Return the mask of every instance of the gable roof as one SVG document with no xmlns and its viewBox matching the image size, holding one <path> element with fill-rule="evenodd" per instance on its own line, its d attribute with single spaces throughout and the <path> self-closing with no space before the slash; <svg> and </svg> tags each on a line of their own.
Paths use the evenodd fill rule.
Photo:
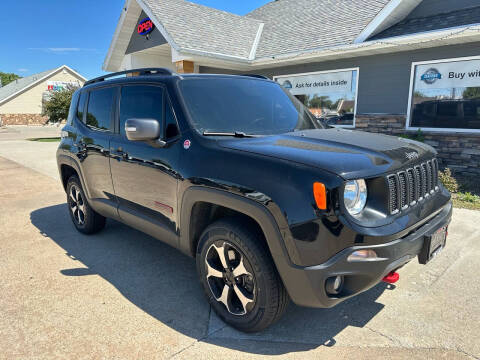
<svg viewBox="0 0 480 360">
<path fill-rule="evenodd" d="M 268 3 L 248 14 L 246 17 L 263 21 L 265 26 L 257 51 L 257 57 L 273 56 L 291 52 L 303 51 L 316 48 L 352 43 L 362 31 L 391 0 L 338 0 L 334 1 L 328 0 L 279 0 Z"/>
<path fill-rule="evenodd" d="M 450 28 L 467 25 L 480 23 L 480 6 L 448 12 L 425 17 L 413 18 L 402 21 L 374 36 L 369 39 L 374 40 L 405 35 Z"/>
<path fill-rule="evenodd" d="M 411 21 L 406 17 L 424 0 L 274 0 L 244 16 L 240 16 L 182 0 L 126 0 L 125 4 L 102 69 L 109 71 L 119 71 L 133 32 L 142 10 L 148 15 L 171 47 L 172 62 L 180 60 L 190 60 L 201 66 L 212 66 L 243 70 L 309 62 L 379 53 L 402 51 L 414 48 L 413 44 L 422 43 L 424 47 L 479 41 L 480 34 L 476 26 L 468 26 L 461 32 L 451 34 L 443 27 L 425 35 L 420 26 L 405 39 L 392 39 L 387 43 L 376 38 L 380 33 L 385 34 L 399 23 Z"/>
<path fill-rule="evenodd" d="M 68 70 L 84 81 L 87 81 L 84 77 L 65 65 L 60 66 L 60 67 L 42 72 L 25 77 L 15 80 L 0 88 L 0 104 L 4 103 L 10 98 L 24 91 L 38 83 L 44 80 L 50 76 L 64 69 Z"/>
<path fill-rule="evenodd" d="M 236 15 L 226 12 L 182 0 L 143 0 L 142 2 L 150 9 L 152 14 L 174 43 L 176 50 L 197 50 L 208 53 L 240 58 L 249 59 L 258 33 L 261 29 L 262 22 L 254 19 Z"/>
</svg>

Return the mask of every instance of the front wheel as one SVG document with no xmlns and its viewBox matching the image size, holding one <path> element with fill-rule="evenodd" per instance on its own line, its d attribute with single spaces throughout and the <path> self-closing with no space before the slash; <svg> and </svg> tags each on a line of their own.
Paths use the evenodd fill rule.
<svg viewBox="0 0 480 360">
<path fill-rule="evenodd" d="M 197 251 L 197 269 L 200 279 L 211 305 L 222 320 L 241 331 L 254 332 L 263 330 L 282 317 L 289 302 L 289 298 L 272 260 L 264 240 L 251 224 L 235 219 L 222 219 L 212 224 L 205 230 L 200 239 Z"/>
</svg>

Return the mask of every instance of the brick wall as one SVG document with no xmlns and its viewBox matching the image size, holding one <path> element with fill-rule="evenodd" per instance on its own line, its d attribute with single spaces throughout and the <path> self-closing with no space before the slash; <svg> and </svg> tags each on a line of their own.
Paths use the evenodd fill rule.
<svg viewBox="0 0 480 360">
<path fill-rule="evenodd" d="M 476 176 L 480 175 L 480 134 L 433 132 L 422 131 L 425 139 L 424 142 L 434 147 L 438 152 L 438 157 L 441 167 L 448 167 L 454 172 L 463 175 L 472 175 Z M 404 115 L 357 115 L 356 120 L 356 129 L 370 132 L 381 133 L 392 135 L 410 134 L 415 135 L 416 131 L 409 131 L 405 130 L 406 118 Z"/>
<path fill-rule="evenodd" d="M 37 114 L 0 114 L 0 125 L 4 126 L 7 125 L 44 125 L 48 121 L 48 117 Z"/>
</svg>

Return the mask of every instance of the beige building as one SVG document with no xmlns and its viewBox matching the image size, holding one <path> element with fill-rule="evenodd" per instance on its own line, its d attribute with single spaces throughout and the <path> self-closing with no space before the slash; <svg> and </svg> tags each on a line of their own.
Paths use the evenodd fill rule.
<svg viewBox="0 0 480 360">
<path fill-rule="evenodd" d="M 77 86 L 82 86 L 86 79 L 66 65 L 61 65 L 63 66 L 16 80 L 0 88 L 0 125 L 36 125 L 45 123 L 48 119 L 42 115 L 43 102 L 52 92 L 60 90 L 70 85 Z"/>
</svg>

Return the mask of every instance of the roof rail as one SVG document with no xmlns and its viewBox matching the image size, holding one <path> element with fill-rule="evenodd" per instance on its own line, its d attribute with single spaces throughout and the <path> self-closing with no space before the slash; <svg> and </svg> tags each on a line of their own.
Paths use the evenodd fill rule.
<svg viewBox="0 0 480 360">
<path fill-rule="evenodd" d="M 251 77 L 263 79 L 270 80 L 268 77 L 262 75 L 256 74 L 240 74 L 239 76 Z"/>
<path fill-rule="evenodd" d="M 118 72 L 108 74 L 89 80 L 83 84 L 84 86 L 103 81 L 110 78 L 122 75 L 131 74 L 135 74 L 132 76 L 155 75 L 176 75 L 176 73 L 171 70 L 167 68 L 142 68 L 138 69 L 134 69 Z"/>
</svg>

